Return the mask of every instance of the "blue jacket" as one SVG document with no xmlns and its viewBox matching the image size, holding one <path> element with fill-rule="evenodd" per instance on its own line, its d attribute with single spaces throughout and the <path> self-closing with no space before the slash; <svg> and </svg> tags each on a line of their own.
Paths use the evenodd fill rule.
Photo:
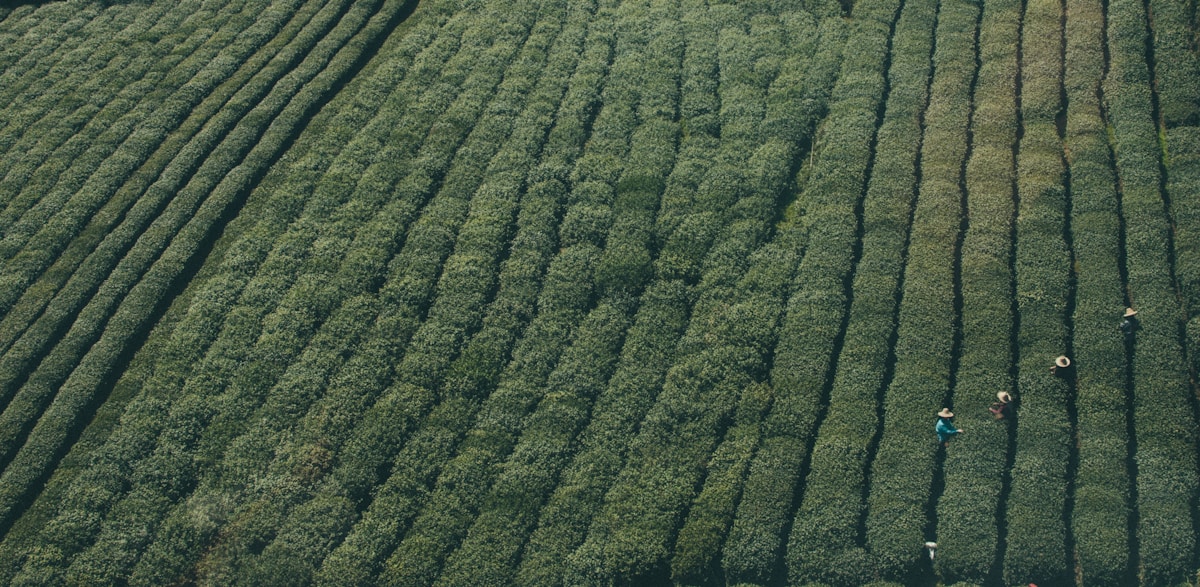
<svg viewBox="0 0 1200 587">
<path fill-rule="evenodd" d="M 936 426 L 936 431 L 940 442 L 946 442 L 951 437 L 960 432 L 949 419 L 939 417 Z"/>
</svg>

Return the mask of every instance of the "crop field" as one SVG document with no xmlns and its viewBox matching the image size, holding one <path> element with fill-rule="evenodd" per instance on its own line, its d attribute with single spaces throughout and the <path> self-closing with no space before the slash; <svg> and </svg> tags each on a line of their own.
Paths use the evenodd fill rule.
<svg viewBox="0 0 1200 587">
<path fill-rule="evenodd" d="M 0 2 L 0 585 L 658 586 L 1180 586 L 1200 583 L 1200 394 L 1200 15 L 1193 0 L 68 0 Z M 944 407 L 963 431 L 943 446 L 933 429 Z M 1007 419 L 988 411 L 1002 391 L 1015 398 Z M 1119 326 L 1128 307 L 1139 312 L 1128 335 Z"/>
</svg>

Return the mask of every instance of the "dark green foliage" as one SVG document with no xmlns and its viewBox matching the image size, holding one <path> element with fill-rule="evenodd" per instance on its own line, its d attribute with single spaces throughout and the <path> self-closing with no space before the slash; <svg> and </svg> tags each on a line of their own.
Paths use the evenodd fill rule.
<svg viewBox="0 0 1200 587">
<path fill-rule="evenodd" d="M 1074 326 L 1077 432 L 1079 447 L 1071 528 L 1084 585 L 1125 585 L 1129 580 L 1129 527 L 1131 480 L 1125 462 L 1128 454 L 1127 421 L 1123 342 L 1112 327 L 1117 312 L 1122 306 L 1123 293 L 1119 266 L 1120 222 L 1114 170 L 1098 98 L 1104 58 L 1091 47 L 1103 34 L 1100 2 L 1073 0 L 1067 4 L 1065 78 L 1068 103 L 1066 137 L 1071 183 L 1071 228 L 1076 267 L 1076 299 Z"/>
<path fill-rule="evenodd" d="M 1011 476 L 1012 488 L 1007 506 L 1008 544 L 1004 560 L 1005 582 L 1051 582 L 1067 580 L 1070 572 L 1066 520 L 1070 448 L 1073 437 L 1069 413 L 1071 391 L 1068 379 L 1052 376 L 1048 369 L 1058 355 L 1067 354 L 1067 295 L 1072 261 L 1064 239 L 1067 207 L 1063 151 L 1055 125 L 1063 80 L 1061 9 L 1059 2 L 1030 2 L 1026 9 L 1026 31 L 1022 36 L 1022 55 L 1036 66 L 1022 69 L 1022 115 L 1024 132 L 1017 161 L 1019 206 L 1016 227 L 1016 294 L 1020 325 L 1017 335 L 1018 365 L 1016 448 Z"/>
<path fill-rule="evenodd" d="M 1200 151 L 1194 6 L 1172 0 L 991 0 L 586 0 L 325 0 L 11 3 L 0 9 L 0 584 L 487 585 L 788 585 L 1001 584 L 1170 585 L 1195 578 L 1196 404 L 1190 384 L 1199 353 L 1194 166 Z M 939 407 L 953 407 L 966 431 L 943 452 L 929 428 Z M 1126 304 L 1140 308 L 1143 326 L 1128 351 L 1115 323 Z M 1016 417 L 996 423 L 986 409 L 1000 389 L 1016 394 Z M 1076 377 L 1056 380 L 1046 368 L 1070 348 Z M 921 542 L 942 544 L 931 563 Z"/>
<path fill-rule="evenodd" d="M 1161 148 L 1153 119 L 1149 67 L 1145 59 L 1146 16 L 1143 4 L 1120 1 L 1109 5 L 1108 34 L 1113 61 L 1104 84 L 1121 192 L 1121 207 L 1125 222 L 1125 247 L 1129 301 L 1139 310 L 1143 328 L 1136 335 L 1132 355 L 1132 404 L 1136 454 L 1138 579 L 1149 585 L 1174 584 L 1192 575 L 1196 552 L 1196 541 L 1193 505 L 1197 495 L 1196 445 L 1194 404 L 1176 321 L 1181 311 L 1171 278 L 1168 220 L 1161 191 Z"/>
<path fill-rule="evenodd" d="M 980 7 L 966 2 L 943 3 L 939 12 L 928 107 L 920 161 L 922 173 L 914 212 L 896 336 L 894 376 L 884 395 L 883 427 L 871 472 L 871 490 L 867 500 L 866 541 L 881 577 L 905 581 L 922 563 L 924 535 L 937 451 L 941 448 L 932 432 L 938 410 L 946 406 L 949 395 L 951 351 L 954 333 L 954 262 L 963 196 L 959 182 L 967 150 L 968 109 L 975 62 L 974 38 Z M 962 436 L 949 446 L 972 441 L 970 426 Z"/>
<path fill-rule="evenodd" d="M 720 548 L 730 527 L 750 461 L 757 447 L 761 433 L 761 421 L 772 400 L 771 388 L 764 384 L 757 384 L 742 393 L 735 416 L 735 421 L 709 461 L 704 488 L 697 497 L 677 538 L 671 565 L 672 579 L 681 582 L 700 582 L 709 578 L 719 578 L 719 560 Z"/>
<path fill-rule="evenodd" d="M 819 324 L 819 336 L 807 336 L 802 345 L 784 347 L 800 356 L 821 357 L 839 336 L 841 315 L 850 314 L 825 419 L 812 442 L 810 467 L 787 546 L 786 560 L 791 583 L 859 584 L 874 576 L 873 562 L 863 548 L 858 527 L 866 506 L 861 488 L 866 482 L 870 445 L 876 433 L 877 396 L 883 383 L 894 325 L 900 270 L 916 179 L 914 167 L 920 142 L 911 138 L 920 132 L 917 116 L 925 104 L 936 5 L 925 2 L 907 2 L 896 23 L 897 42 L 893 44 L 886 109 L 876 138 L 874 163 L 863 203 L 862 250 L 853 283 L 853 303 L 847 310 L 836 287 L 846 278 L 829 270 L 838 266 L 814 250 L 826 240 L 813 240 L 797 281 L 800 293 L 791 309 L 804 322 Z M 806 389 L 796 397 L 818 399 L 826 382 L 828 366 L 815 363 L 798 382 Z M 795 467 L 807 447 L 802 445 L 790 467 Z M 843 255 L 850 250 L 842 244 Z"/>
<path fill-rule="evenodd" d="M 784 388 L 775 380 L 774 370 L 772 376 L 776 391 L 776 399 L 762 426 L 763 441 L 751 464 L 737 512 L 721 556 L 728 581 L 764 580 L 771 575 L 782 553 L 783 541 L 782 530 L 786 522 L 786 508 L 780 506 L 781 501 L 790 500 L 802 455 L 795 447 L 794 432 L 803 435 L 803 430 L 791 430 L 789 419 L 811 413 L 816 406 L 807 402 L 802 389 Z M 853 32 L 825 24 L 821 32 L 823 41 L 818 62 L 827 63 L 840 61 L 841 51 L 852 42 Z M 786 344 L 799 328 L 785 314 L 780 331 L 780 344 Z M 781 363 L 782 352 L 777 348 L 775 372 L 783 373 L 786 369 Z M 821 80 L 825 72 L 809 70 L 813 80 Z M 844 230 L 845 223 L 836 223 L 830 230 Z M 796 92 L 788 86 L 779 84 L 782 91 Z M 809 187 L 801 198 L 807 200 L 807 190 L 814 190 L 814 194 L 818 188 Z M 801 283 L 793 277 L 792 288 Z M 857 171 L 852 167 L 846 172 L 852 174 Z M 799 271 L 805 271 L 805 264 L 800 264 Z M 795 234 L 800 232 L 794 227 L 789 227 Z M 821 86 L 808 86 L 815 90 Z"/>
<path fill-rule="evenodd" d="M 1146 3 L 1152 25 L 1154 90 L 1157 92 L 1159 123 L 1164 129 L 1200 124 L 1200 60 L 1195 51 L 1194 28 L 1189 21 L 1189 12 L 1195 12 L 1195 7 L 1182 2 L 1161 0 L 1153 0 Z"/>
<path fill-rule="evenodd" d="M 1000 537 L 999 519 L 1003 479 L 1009 447 L 1011 420 L 996 422 L 988 409 L 1000 391 L 1013 392 L 1011 339 L 1014 322 L 1011 305 L 1015 167 L 1013 146 L 1017 138 L 1016 81 L 1017 42 L 1021 31 L 1020 2 L 992 2 L 985 5 L 980 26 L 979 48 L 981 63 L 974 95 L 976 111 L 972 119 L 973 148 L 966 169 L 968 229 L 963 236 L 961 256 L 962 342 L 953 396 L 957 424 L 968 429 L 968 436 L 948 449 L 944 463 L 944 489 L 937 505 L 937 541 L 941 546 L 933 564 L 944 580 L 959 580 L 983 585 L 991 573 Z"/>
</svg>

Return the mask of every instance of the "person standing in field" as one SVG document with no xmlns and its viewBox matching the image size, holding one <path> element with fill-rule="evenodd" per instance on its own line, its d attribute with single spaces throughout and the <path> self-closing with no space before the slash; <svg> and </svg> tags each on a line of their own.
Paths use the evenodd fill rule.
<svg viewBox="0 0 1200 587">
<path fill-rule="evenodd" d="M 1137 311 L 1132 308 L 1126 308 L 1124 313 L 1122 322 L 1118 326 L 1124 335 L 1126 343 L 1133 343 L 1135 332 L 1141 328 L 1136 317 Z"/>
<path fill-rule="evenodd" d="M 1072 363 L 1068 357 L 1063 354 L 1055 359 L 1054 363 L 1050 368 L 1050 372 L 1054 375 L 1061 378 L 1069 378 L 1073 367 Z"/>
<path fill-rule="evenodd" d="M 1007 392 L 1001 391 L 996 394 L 998 401 L 993 403 L 989 409 L 996 420 L 1005 419 L 1011 412 L 1011 406 L 1012 396 Z"/>
<path fill-rule="evenodd" d="M 964 431 L 963 429 L 955 426 L 952 421 L 954 415 L 948 408 L 944 408 L 937 413 L 938 419 L 935 429 L 939 440 L 943 445 L 948 447 L 948 443 L 950 438 Z"/>
</svg>

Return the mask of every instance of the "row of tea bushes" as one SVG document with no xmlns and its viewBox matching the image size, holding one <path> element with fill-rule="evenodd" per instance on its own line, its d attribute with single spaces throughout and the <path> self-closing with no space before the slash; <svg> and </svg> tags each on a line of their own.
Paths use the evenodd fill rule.
<svg viewBox="0 0 1200 587">
<path fill-rule="evenodd" d="M 134 338 L 148 314 L 152 311 L 195 252 L 210 236 L 207 231 L 224 215 L 236 199 L 243 197 L 247 187 L 288 142 L 300 123 L 307 120 L 333 87 L 342 83 L 361 61 L 363 38 L 376 37 L 392 23 L 403 7 L 402 2 L 382 6 L 387 12 L 376 14 L 367 6 L 355 11 L 319 43 L 306 61 L 276 84 L 275 92 L 252 110 L 254 125 L 235 128 L 235 133 L 247 134 L 272 123 L 250 150 L 238 172 L 225 177 L 166 250 L 165 255 L 150 270 L 145 280 L 133 288 L 103 335 L 84 360 L 87 376 L 77 375 L 68 380 L 51 407 L 55 421 L 51 426 L 45 418 L 32 431 L 30 441 L 59 447 L 44 451 L 23 450 L 5 474 L 39 475 L 30 468 L 48 458 L 55 459 L 62 441 L 75 430 L 71 422 L 90 399 L 98 379 L 103 378 L 105 366 L 122 353 L 121 346 Z M 248 137 L 238 136 L 233 148 L 242 148 Z M 207 191 L 198 186 L 188 186 L 198 192 Z M 18 485 L 6 485 L 7 490 L 17 489 Z"/>
<path fill-rule="evenodd" d="M 1071 189 L 1071 227 L 1076 279 L 1072 361 L 1076 362 L 1075 401 L 1079 464 L 1075 472 L 1073 509 L 1070 523 L 1078 565 L 1085 585 L 1123 585 L 1131 582 L 1130 521 L 1131 509 L 1130 431 L 1123 340 L 1114 326 L 1125 300 L 1120 259 L 1122 225 L 1114 170 L 1099 90 L 1105 67 L 1104 55 L 1094 49 L 1104 38 L 1102 3 L 1089 0 L 1069 0 L 1067 6 L 1064 84 L 1067 103 L 1066 147 Z"/>
<path fill-rule="evenodd" d="M 859 523 L 865 513 L 867 474 L 879 424 L 879 396 L 887 382 L 902 270 L 917 183 L 917 158 L 920 148 L 921 118 L 928 103 L 933 35 L 937 7 L 935 2 L 905 1 L 892 35 L 886 109 L 876 137 L 875 154 L 862 207 L 861 257 L 853 275 L 852 300 L 840 355 L 826 369 L 837 368 L 828 397 L 828 410 L 812 443 L 810 466 L 787 546 L 786 560 L 791 583 L 859 584 L 873 575 L 870 560 L 862 546 Z M 819 397 L 830 376 L 818 370 L 808 374 L 804 396 Z M 831 348 L 838 332 L 829 327 L 823 335 L 806 339 L 806 352 L 818 353 L 821 344 Z M 818 306 L 814 309 L 836 319 L 840 312 L 834 307 Z M 836 302 L 839 296 L 821 296 Z"/>
<path fill-rule="evenodd" d="M 1055 121 L 1060 111 L 1063 82 L 1061 3 L 1041 0 L 1027 3 L 1021 49 L 1027 65 L 1022 68 L 1021 110 L 1023 130 L 1018 158 L 1018 206 L 1016 228 L 1016 305 L 1020 320 L 1018 330 L 1018 412 L 1011 492 L 1006 506 L 1007 546 L 1004 556 L 1004 581 L 1009 582 L 1052 582 L 1068 580 L 1070 570 L 1066 516 L 1074 441 L 1072 414 L 1072 386 L 1067 378 L 1054 377 L 1049 370 L 1057 356 L 1069 354 L 1069 296 L 1073 265 L 1067 237 L 1068 205 L 1063 146 Z"/>
<path fill-rule="evenodd" d="M 13 423 L 5 459 L 14 459 L 3 475 L 9 480 L 0 499 L 5 516 L 11 515 L 22 494 L 51 469 L 80 415 L 93 400 L 101 381 L 135 335 L 145 328 L 149 318 L 198 249 L 211 237 L 210 232 L 255 178 L 280 152 L 297 128 L 324 96 L 322 91 L 342 81 L 361 56 L 358 45 L 341 50 L 371 13 L 370 6 L 357 10 L 358 23 L 345 19 L 337 34 L 326 35 L 306 60 L 274 86 L 274 92 L 251 111 L 254 115 L 221 144 L 224 149 L 205 161 L 207 166 L 232 165 L 239 153 L 244 155 L 236 173 L 220 175 L 202 166 L 187 187 L 198 195 L 210 194 L 199 208 L 188 209 L 189 197 L 176 197 L 177 207 L 167 209 L 152 237 L 138 240 L 144 248 L 132 249 L 98 293 L 91 300 L 62 340 L 30 375 L 1 418 Z M 48 400 L 50 388 L 59 388 L 44 417 L 36 419 Z M 362 31 L 361 35 L 377 34 L 386 22 Z M 19 455 L 12 452 L 22 440 L 25 447 Z M 179 226 L 178 230 L 162 230 L 170 226 Z M 163 246 L 161 256 L 154 252 Z"/>
<path fill-rule="evenodd" d="M 602 498 L 624 465 L 624 452 L 642 418 L 657 397 L 668 367 L 674 362 L 676 346 L 684 330 L 694 298 L 685 276 L 699 277 L 701 263 L 712 239 L 696 229 L 719 230 L 720 207 L 694 205 L 697 190 L 702 186 L 713 159 L 719 155 L 710 122 L 716 120 L 718 104 L 717 87 L 714 78 L 717 64 L 716 31 L 712 17 L 701 2 L 683 2 L 678 15 L 681 32 L 688 40 L 682 55 L 678 109 L 686 134 L 682 135 L 671 173 L 667 176 L 656 220 L 655 235 L 658 251 L 654 264 L 655 277 L 642 296 L 637 316 L 627 336 L 621 359 L 604 393 L 597 398 L 590 423 L 579 435 L 579 447 L 560 474 L 557 486 L 548 494 L 522 552 L 515 579 L 519 585 L 562 585 L 569 565 L 569 556 L 584 540 L 596 513 L 602 506 Z"/>
<path fill-rule="evenodd" d="M 933 503 L 934 475 L 940 448 L 932 429 L 939 409 L 948 405 L 956 327 L 959 321 L 957 307 L 959 238 L 966 200 L 962 181 L 970 145 L 968 131 L 976 66 L 975 41 L 981 7 L 969 2 L 942 2 L 938 16 L 929 107 L 925 114 L 925 135 L 922 143 L 919 190 L 912 224 L 895 345 L 895 371 L 884 397 L 883 428 L 872 468 L 866 520 L 867 547 L 882 577 L 901 581 L 916 571 L 924 554 L 920 546 L 927 538 L 924 533 Z M 958 442 L 972 442 L 969 428 Z"/>
<path fill-rule="evenodd" d="M 983 584 L 990 575 L 1001 539 L 1002 499 L 1010 453 L 1011 420 L 996 422 L 988 409 L 1001 391 L 1016 394 L 1014 377 L 1013 247 L 1016 187 L 1017 95 L 1017 47 L 1022 31 L 1021 2 L 990 2 L 985 5 L 980 27 L 979 50 L 981 63 L 974 95 L 974 111 L 971 118 L 972 148 L 965 172 L 968 222 L 961 250 L 962 344 L 954 379 L 953 400 L 956 423 L 969 431 L 947 451 L 943 466 L 945 485 L 936 508 L 938 552 L 933 565 L 944 579 Z M 1026 20 L 1026 31 L 1035 27 Z"/>
<path fill-rule="evenodd" d="M 1109 3 L 1108 28 L 1110 66 L 1103 88 L 1114 146 L 1125 232 L 1124 239 L 1129 303 L 1139 310 L 1142 328 L 1135 336 L 1131 351 L 1136 484 L 1138 577 L 1143 583 L 1155 585 L 1178 582 L 1194 572 L 1196 545 L 1193 505 L 1197 496 L 1196 442 L 1195 415 L 1177 322 L 1180 310 L 1173 286 L 1170 259 L 1170 228 L 1163 197 L 1161 149 L 1154 120 L 1150 65 L 1147 61 L 1147 21 L 1144 3 L 1120 1 Z"/>
<path fill-rule="evenodd" d="M 427 97 L 432 112 L 414 108 L 415 120 L 406 120 L 399 128 L 414 139 L 410 152 L 402 149 L 368 167 L 361 179 L 354 176 L 353 167 L 368 164 L 371 138 L 352 140 L 344 166 L 330 179 L 331 186 L 357 181 L 356 192 L 346 197 L 345 212 L 334 215 L 330 233 L 313 244 L 314 255 L 305 267 L 311 280 L 328 281 L 329 308 L 361 289 L 378 287 L 379 323 L 395 328 L 389 332 L 374 330 L 364 335 L 369 346 L 382 334 L 407 340 L 430 307 L 438 280 L 460 271 L 449 265 L 456 247 L 465 256 L 482 249 L 493 255 L 495 238 L 506 241 L 517 191 L 502 188 L 484 189 L 469 214 L 467 200 L 490 170 L 488 163 L 498 151 L 506 156 L 527 151 L 517 139 L 507 144 L 505 136 L 541 135 L 541 128 L 512 132 L 518 110 L 508 110 L 509 101 L 528 92 L 530 76 L 514 75 L 511 85 L 496 89 L 517 49 L 524 43 L 533 19 L 506 24 L 479 13 L 462 38 L 464 51 L 441 65 L 441 77 L 461 83 L 458 92 L 433 90 Z M 331 340 L 333 351 L 322 351 L 321 336 L 324 331 L 338 332 L 337 324 L 317 315 L 312 323 L 321 327 L 302 353 L 281 362 L 288 367 L 256 395 L 251 387 L 229 397 L 201 440 L 217 464 L 185 499 L 170 510 L 159 534 L 167 539 L 150 544 L 147 556 L 152 562 L 142 567 L 157 572 L 183 572 L 208 547 L 217 552 L 207 557 L 211 576 L 260 576 L 273 573 L 271 565 L 258 565 L 250 541 L 266 542 L 284 515 L 282 502 L 266 508 L 260 496 L 291 486 L 298 473 L 267 473 L 276 455 L 264 448 L 287 434 L 312 407 L 326 380 L 345 371 L 341 356 L 355 353 L 354 335 Z M 189 503 L 205 503 L 213 493 L 230 495 L 230 524 L 241 531 L 217 536 L 185 515 Z M 319 459 L 309 481 L 319 477 L 328 465 L 319 444 L 296 447 L 300 457 Z M 379 282 L 360 271 L 381 269 L 385 265 L 409 273 Z M 309 298 L 302 293 L 286 296 L 272 316 L 286 316 L 300 308 L 291 301 Z M 473 128 L 435 122 L 442 117 L 453 120 L 479 117 L 481 123 Z M 493 286 L 485 273 L 472 275 L 472 285 L 490 291 Z M 317 563 L 292 558 L 289 567 L 311 573 Z M 348 237 L 363 218 L 371 219 L 352 242 Z M 489 67 L 471 67 L 470 75 L 460 76 L 474 59 L 482 59 Z M 245 480 L 258 476 L 273 481 L 249 488 Z M 466 304 L 472 293 L 465 288 L 459 301 Z M 385 152 L 406 142 L 397 141 L 384 147 Z M 172 537 L 193 536 L 185 545 Z M 387 200 L 392 187 L 401 198 Z M 386 117 L 378 126 L 388 136 Z M 301 320 L 280 320 L 291 328 Z M 392 257 L 387 248 L 403 245 Z M 504 114 L 498 114 L 496 104 L 505 104 Z M 360 332 L 370 321 L 356 327 Z"/>
</svg>

